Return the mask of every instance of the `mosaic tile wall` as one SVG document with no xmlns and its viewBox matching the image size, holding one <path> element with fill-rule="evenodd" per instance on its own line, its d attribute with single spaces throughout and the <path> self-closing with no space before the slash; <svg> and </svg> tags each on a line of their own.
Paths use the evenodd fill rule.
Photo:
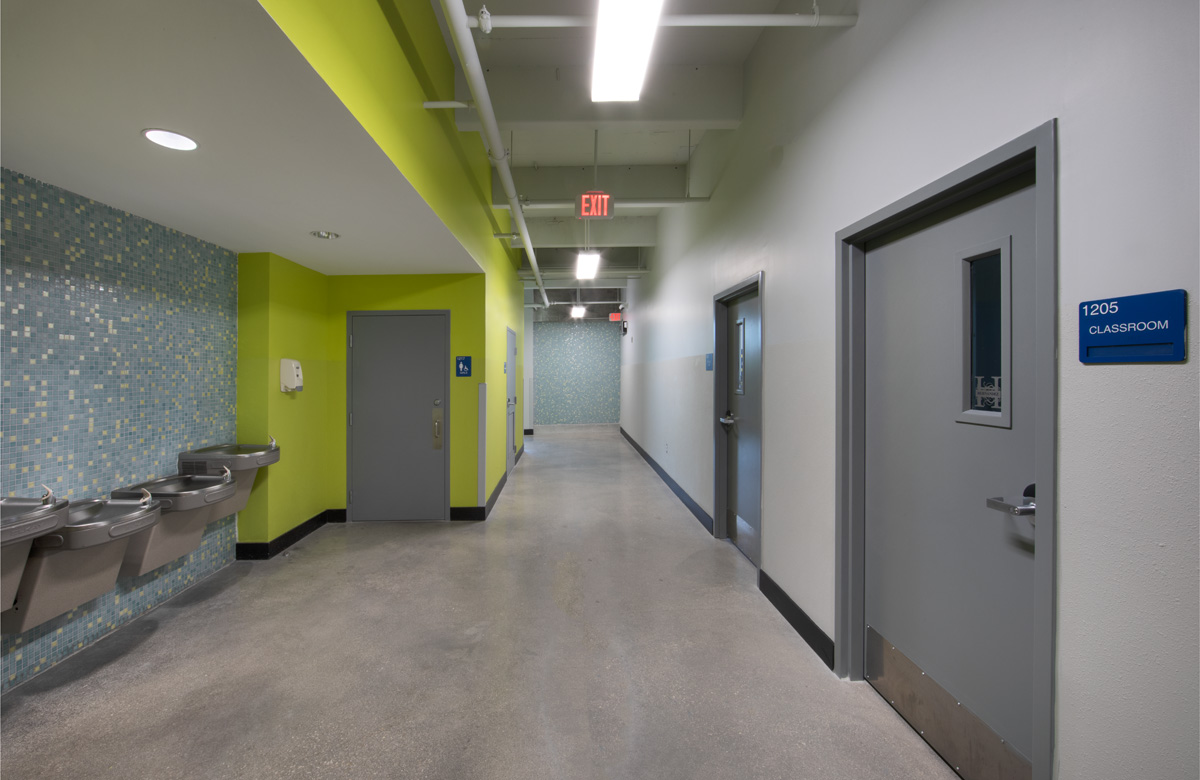
<svg viewBox="0 0 1200 780">
<path fill-rule="evenodd" d="M 235 440 L 237 321 L 237 258 L 233 252 L 5 169 L 0 169 L 3 227 L 0 245 L 3 291 L 0 319 L 0 495 L 40 496 L 43 483 L 70 500 L 104 497 L 113 489 L 176 472 L 176 455 L 183 450 Z M 25 634 L 0 636 L 0 691 L 18 684 L 233 560 L 236 528 L 232 517 L 210 525 L 200 551 L 143 577 L 119 582 L 117 590 Z"/>
<path fill-rule="evenodd" d="M 580 321 L 576 322 L 533 322 L 534 404 L 534 425 L 620 423 L 620 378 L 621 338 L 620 323 L 605 321 Z"/>
</svg>

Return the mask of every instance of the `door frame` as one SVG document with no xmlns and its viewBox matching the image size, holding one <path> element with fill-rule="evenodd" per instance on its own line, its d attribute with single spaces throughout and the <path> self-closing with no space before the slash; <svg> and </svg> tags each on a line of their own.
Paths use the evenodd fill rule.
<svg viewBox="0 0 1200 780">
<path fill-rule="evenodd" d="M 714 296 L 714 369 L 713 415 L 712 419 L 714 448 L 714 498 L 713 537 L 719 539 L 729 539 L 726 517 L 728 505 L 727 464 L 728 431 L 717 421 L 728 407 L 728 394 L 727 373 L 729 357 L 728 332 L 728 305 L 731 300 L 748 292 L 755 291 L 759 294 L 759 339 L 763 378 L 761 385 L 765 386 L 765 312 L 763 288 L 764 272 L 759 272 L 724 290 Z M 760 438 L 760 522 L 763 515 L 762 508 L 762 443 L 765 432 L 766 409 L 760 397 L 762 416 Z M 763 530 L 760 526 L 760 540 Z"/>
<path fill-rule="evenodd" d="M 349 492 L 353 483 L 353 427 L 349 424 L 353 410 L 353 365 L 354 353 L 352 348 L 353 322 L 354 317 L 374 316 L 438 316 L 442 318 L 447 350 L 443 357 L 442 377 L 444 405 L 443 424 L 444 428 L 443 441 L 444 492 L 443 501 L 443 520 L 450 521 L 450 469 L 451 425 L 450 372 L 452 364 L 450 360 L 451 342 L 451 310 L 364 310 L 346 312 L 346 368 L 346 441 L 346 482 L 347 522 L 354 522 L 352 505 L 349 500 Z"/>
<path fill-rule="evenodd" d="M 505 417 L 506 435 L 506 476 L 515 468 L 517 439 L 516 430 L 517 404 L 515 400 L 518 396 L 518 388 L 516 372 L 518 342 L 516 332 L 510 327 L 506 327 L 505 381 L 506 385 L 506 413 Z M 512 356 L 508 354 L 508 339 L 510 333 L 513 347 Z M 513 390 L 512 397 L 508 393 L 508 387 L 511 383 Z M 510 407 L 509 398 L 515 399 Z M 510 413 L 512 418 L 511 426 L 509 422 Z"/>
<path fill-rule="evenodd" d="M 835 674 L 854 680 L 863 680 L 865 659 L 864 593 L 865 589 L 865 452 L 866 430 L 865 373 L 865 242 L 908 225 L 1017 175 L 1034 172 L 1035 283 L 1034 414 L 1035 479 L 1038 491 L 1034 565 L 1032 763 L 1034 780 L 1049 780 L 1052 776 L 1054 730 L 1056 538 L 1057 376 L 1057 120 L 1052 120 L 836 233 L 837 293 L 836 493 Z"/>
</svg>

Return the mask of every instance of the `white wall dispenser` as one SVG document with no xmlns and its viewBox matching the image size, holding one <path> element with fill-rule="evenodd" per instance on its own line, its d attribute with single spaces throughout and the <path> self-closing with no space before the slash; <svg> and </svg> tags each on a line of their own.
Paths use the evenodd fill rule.
<svg viewBox="0 0 1200 780">
<path fill-rule="evenodd" d="M 281 359 L 280 364 L 280 386 L 281 392 L 303 391 L 303 377 L 301 365 L 299 361 L 291 359 Z"/>
</svg>

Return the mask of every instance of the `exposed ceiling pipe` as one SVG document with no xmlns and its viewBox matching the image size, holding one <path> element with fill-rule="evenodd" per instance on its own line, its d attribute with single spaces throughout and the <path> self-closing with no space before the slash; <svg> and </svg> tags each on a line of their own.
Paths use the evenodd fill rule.
<svg viewBox="0 0 1200 780">
<path fill-rule="evenodd" d="M 624 274 L 617 276 L 611 276 L 605 279 L 589 280 L 581 280 L 565 278 L 559 281 L 550 280 L 550 270 L 544 269 L 543 275 L 547 282 L 546 286 L 547 290 L 574 289 L 581 286 L 585 289 L 593 290 L 600 289 L 615 289 L 622 293 L 627 284 L 628 280 Z M 531 286 L 525 289 L 536 289 Z"/>
<path fill-rule="evenodd" d="M 663 27 L 850 27 L 855 25 L 858 17 L 854 15 L 832 15 L 816 14 L 808 15 L 776 14 L 688 14 L 684 15 L 662 15 L 659 25 Z M 513 15 L 489 15 L 486 24 L 476 17 L 467 20 L 470 27 L 482 27 L 486 34 L 493 28 L 578 28 L 595 26 L 595 16 Z"/>
<path fill-rule="evenodd" d="M 482 135 L 485 147 L 500 179 L 503 190 L 508 200 L 512 218 L 515 223 L 544 303 L 549 304 L 549 298 L 544 288 L 529 231 L 518 197 L 509 162 L 476 49 L 471 34 L 469 20 L 462 0 L 439 0 L 452 37 L 483 129 Z"/>
<path fill-rule="evenodd" d="M 625 302 L 617 299 L 610 301 L 552 301 L 549 306 L 602 305 L 619 305 Z M 526 308 L 546 308 L 546 304 L 536 303 L 531 304 L 525 304 Z"/>
<path fill-rule="evenodd" d="M 675 207 L 709 202 L 710 197 L 666 198 L 646 198 L 625 200 L 618 197 L 613 199 L 617 208 L 639 209 Z M 574 209 L 575 200 L 527 200 L 520 203 L 524 210 Z M 503 204 L 498 204 L 497 208 L 504 208 Z"/>
<path fill-rule="evenodd" d="M 644 276 L 649 273 L 649 269 L 619 268 L 598 271 L 596 281 L 601 282 L 609 280 L 618 280 Z M 558 270 L 548 269 L 542 273 L 542 279 L 553 282 L 558 281 L 575 281 L 575 270 Z M 520 270 L 517 277 L 525 281 L 533 281 L 528 271 Z M 558 285 L 554 288 L 568 289 L 569 287 L 562 285 Z M 610 287 L 615 285 L 600 284 L 604 287 Z"/>
</svg>

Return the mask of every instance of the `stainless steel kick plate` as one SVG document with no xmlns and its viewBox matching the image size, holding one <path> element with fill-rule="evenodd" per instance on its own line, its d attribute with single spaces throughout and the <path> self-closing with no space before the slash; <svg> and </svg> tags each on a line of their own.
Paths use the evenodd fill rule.
<svg viewBox="0 0 1200 780">
<path fill-rule="evenodd" d="M 1032 764 L 979 718 L 871 627 L 867 627 L 866 679 L 964 780 L 1032 780 Z"/>
</svg>

